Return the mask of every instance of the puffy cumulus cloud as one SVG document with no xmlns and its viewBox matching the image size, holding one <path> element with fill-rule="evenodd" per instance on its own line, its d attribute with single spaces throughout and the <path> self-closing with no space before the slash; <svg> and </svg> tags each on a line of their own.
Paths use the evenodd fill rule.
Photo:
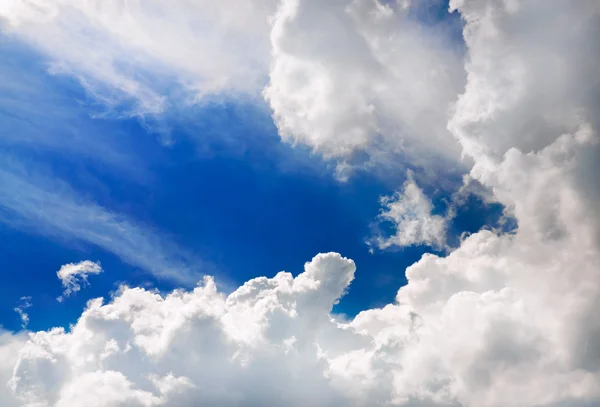
<svg viewBox="0 0 600 407">
<path fill-rule="evenodd" d="M 409 178 L 405 183 L 402 190 L 391 196 L 382 197 L 381 202 L 384 208 L 379 215 L 380 220 L 392 223 L 395 230 L 394 234 L 386 237 L 380 236 L 376 238 L 375 242 L 380 249 L 384 249 L 394 246 L 402 247 L 414 245 L 427 245 L 439 249 L 444 249 L 446 245 L 447 217 L 432 213 L 433 205 L 431 201 L 418 186 L 409 172 Z"/>
<path fill-rule="evenodd" d="M 352 166 L 354 153 L 364 151 L 377 160 L 390 151 L 402 154 L 405 160 L 417 165 L 426 163 L 430 167 L 437 167 L 440 158 L 456 162 L 461 150 L 446 129 L 448 110 L 465 83 L 460 53 L 454 51 L 450 40 L 440 32 L 423 27 L 411 15 L 413 6 L 407 1 L 349 0 L 320 1 L 310 0 L 284 0 L 274 18 L 271 32 L 272 58 L 270 81 L 264 93 L 274 112 L 274 117 L 282 139 L 307 144 L 326 156 L 338 158 Z"/>
<path fill-rule="evenodd" d="M 474 163 L 469 177 L 492 189 L 495 196 L 519 222 L 515 233 L 499 235 L 485 230 L 470 236 L 446 258 L 428 255 L 406 270 L 408 284 L 400 289 L 396 300 L 421 318 L 417 347 L 409 354 L 413 364 L 403 366 L 406 373 L 395 378 L 402 389 L 413 388 L 418 395 L 454 401 L 464 406 L 590 406 L 600 403 L 599 322 L 594 315 L 600 300 L 600 274 L 596 265 L 600 258 L 600 234 L 597 199 L 600 185 L 590 180 L 600 157 L 597 114 L 598 76 L 591 68 L 600 57 L 596 34 L 600 28 L 600 7 L 596 1 L 569 2 L 551 1 L 451 1 L 466 21 L 464 35 L 468 51 L 468 82 L 448 126 Z"/>
<path fill-rule="evenodd" d="M 430 255 L 406 271 L 410 284 L 399 291 L 398 300 L 409 305 L 424 318 L 430 313 L 444 316 L 444 323 L 454 324 L 461 320 L 472 327 L 469 335 L 457 334 L 462 330 L 446 331 L 447 339 L 438 343 L 440 347 L 457 355 L 451 362 L 454 369 L 461 369 L 460 391 L 476 405 L 594 405 L 598 403 L 600 383 L 598 335 L 600 326 L 593 315 L 600 299 L 598 269 L 600 235 L 597 198 L 600 190 L 598 183 L 590 180 L 600 157 L 597 115 L 600 77 L 592 69 L 600 59 L 600 49 L 596 40 L 600 27 L 600 7 L 596 1 L 569 2 L 551 1 L 466 1 L 451 1 L 466 21 L 464 35 L 468 50 L 468 83 L 456 106 L 449 128 L 475 163 L 470 175 L 492 189 L 496 198 L 505 205 L 518 221 L 518 229 L 514 235 L 495 235 L 490 232 L 481 232 L 468 238 L 459 249 L 443 260 Z M 443 347 L 454 341 L 462 347 L 453 349 Z M 527 377 L 527 383 L 519 384 L 517 377 Z"/>
<path fill-rule="evenodd" d="M 251 2 L 223 1 L 154 0 L 142 1 L 110 0 L 106 1 L 84 0 L 7 0 L 0 3 L 0 28 L 33 46 L 52 59 L 51 72 L 72 74 L 100 101 L 110 107 L 128 101 L 136 102 L 131 114 L 158 114 L 168 108 L 170 101 L 168 95 L 173 93 L 173 83 L 180 84 L 185 98 L 195 99 L 209 94 L 235 92 L 259 94 L 268 74 L 269 48 L 267 19 L 276 7 L 276 0 L 259 0 Z"/>
<path fill-rule="evenodd" d="M 97 263 L 87 260 L 77 263 L 70 263 L 62 266 L 57 273 L 57 277 L 61 280 L 62 285 L 64 289 L 63 294 L 57 299 L 60 301 L 74 293 L 80 291 L 82 283 L 84 286 L 88 284 L 88 275 L 99 274 L 104 272 L 99 263 Z"/>
<path fill-rule="evenodd" d="M 539 151 L 565 133 L 574 132 L 583 121 L 597 120 L 599 78 L 595 68 L 600 61 L 600 53 L 597 38 L 600 33 L 599 4 L 592 0 L 569 2 L 557 0 L 542 1 L 500 0 L 451 0 L 450 10 L 458 10 L 466 22 L 464 38 L 468 48 L 468 57 L 465 65 L 469 79 L 464 93 L 460 96 L 450 126 L 451 131 L 459 138 L 465 154 L 476 156 L 486 155 L 498 161 L 510 148 L 516 148 L 526 153 Z"/>
<path fill-rule="evenodd" d="M 474 160 L 470 176 L 493 190 L 494 196 L 517 216 L 520 234 L 536 240 L 557 241 L 570 238 L 580 240 L 583 247 L 598 237 L 594 231 L 598 224 L 596 197 L 600 192 L 597 182 L 590 180 L 600 157 L 598 146 L 600 79 L 594 68 L 600 61 L 600 46 L 597 40 L 600 29 L 600 5 L 595 1 L 568 2 L 554 1 L 457 1 L 450 2 L 451 8 L 457 9 L 466 21 L 464 36 L 468 49 L 467 69 L 469 78 L 465 91 L 459 98 L 448 127 L 463 146 L 463 153 Z"/>
<path fill-rule="evenodd" d="M 600 276 L 595 265 L 600 258 L 598 248 L 598 229 L 588 220 L 592 213 L 570 183 L 578 157 L 593 142 L 587 133 L 564 136 L 538 154 L 525 154 L 513 149 L 502 164 L 503 187 L 520 197 L 515 212 L 519 227 L 516 233 L 500 235 L 485 230 L 472 235 L 462 242 L 461 246 L 445 258 L 427 255 L 406 271 L 409 284 L 399 290 L 397 300 L 421 317 L 426 335 L 419 335 L 419 349 L 411 357 L 434 368 L 418 380 L 408 370 L 406 379 L 420 384 L 444 372 L 441 386 L 463 405 L 496 406 L 587 406 L 600 402 L 600 370 L 598 366 L 598 324 L 593 311 L 598 305 Z"/>
<path fill-rule="evenodd" d="M 77 323 L 67 332 L 58 328 L 45 332 L 32 333 L 29 342 L 22 350 L 9 385 L 17 398 L 25 405 L 70 406 L 81 405 L 126 406 L 252 405 L 337 405 L 345 398 L 330 386 L 324 377 L 329 359 L 341 354 L 355 342 L 368 343 L 367 337 L 351 335 L 328 315 L 333 305 L 343 294 L 354 276 L 355 267 L 352 261 L 332 253 L 319 255 L 305 265 L 305 272 L 294 278 L 284 271 L 271 278 L 257 278 L 249 281 L 228 296 L 219 292 L 210 277 L 191 292 L 175 291 L 166 296 L 139 288 L 123 288 L 109 304 L 103 304 L 101 299 L 91 301 Z"/>
</svg>

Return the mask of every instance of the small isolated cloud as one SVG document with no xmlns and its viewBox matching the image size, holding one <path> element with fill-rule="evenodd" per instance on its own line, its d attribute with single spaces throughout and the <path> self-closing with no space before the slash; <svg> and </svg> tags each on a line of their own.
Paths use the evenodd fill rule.
<svg viewBox="0 0 600 407">
<path fill-rule="evenodd" d="M 24 330 L 27 326 L 29 321 L 29 315 L 24 311 L 32 306 L 31 300 L 31 296 L 24 296 L 19 299 L 17 307 L 14 308 L 14 311 L 18 314 L 20 318 L 22 323 L 21 325 Z"/>
<path fill-rule="evenodd" d="M 64 288 L 64 292 L 58 299 L 59 303 L 66 297 L 70 296 L 72 293 L 80 291 L 82 285 L 89 285 L 88 276 L 90 275 L 103 273 L 103 271 L 99 263 L 97 263 L 87 260 L 77 263 L 70 263 L 62 266 L 60 270 L 57 273 L 58 278 L 60 279 Z"/>
<path fill-rule="evenodd" d="M 443 216 L 433 214 L 433 205 L 431 201 L 418 186 L 409 172 L 409 177 L 402 189 L 391 196 L 381 197 L 381 203 L 384 208 L 380 214 L 379 219 L 393 224 L 395 232 L 392 236 L 385 237 L 379 236 L 376 240 L 376 244 L 381 250 L 394 246 L 404 247 L 415 245 L 427 245 L 441 250 L 446 244 L 447 219 Z"/>
</svg>

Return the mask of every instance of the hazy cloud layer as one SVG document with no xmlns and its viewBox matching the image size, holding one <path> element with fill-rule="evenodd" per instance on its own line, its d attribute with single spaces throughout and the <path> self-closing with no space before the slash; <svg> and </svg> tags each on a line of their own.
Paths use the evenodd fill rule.
<svg viewBox="0 0 600 407">
<path fill-rule="evenodd" d="M 265 81 L 268 65 L 268 17 L 277 5 L 273 0 L 260 0 L 242 3 L 235 1 L 198 1 L 178 0 L 166 2 L 158 0 L 132 2 L 123 0 L 93 1 L 70 0 L 30 1 L 10 0 L 0 5 L 0 17 L 5 21 L 2 27 L 7 34 L 16 36 L 51 57 L 51 72 L 71 74 L 78 78 L 91 94 L 111 108 L 126 102 L 134 102 L 129 113 L 135 115 L 159 114 L 168 109 L 170 101 L 169 94 L 174 83 L 181 85 L 179 98 L 193 100 L 204 95 L 225 92 L 239 92 L 257 94 Z"/>
</svg>

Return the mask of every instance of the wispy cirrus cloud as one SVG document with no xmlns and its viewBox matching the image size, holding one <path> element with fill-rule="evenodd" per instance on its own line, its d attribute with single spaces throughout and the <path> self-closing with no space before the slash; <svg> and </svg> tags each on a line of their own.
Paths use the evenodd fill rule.
<svg viewBox="0 0 600 407">
<path fill-rule="evenodd" d="M 37 233 L 80 241 L 97 246 L 117 256 L 127 263 L 140 268 L 159 278 L 164 278 L 187 284 L 196 282 L 207 264 L 188 254 L 151 227 L 140 224 L 126 216 L 111 211 L 87 199 L 83 198 L 66 183 L 58 179 L 25 171 L 17 166 L 2 165 L 0 169 L 0 183 L 3 187 L 0 191 L 0 222 Z M 4 157 L 4 163 L 9 162 L 8 158 Z"/>
<path fill-rule="evenodd" d="M 131 136 L 106 120 L 93 118 L 95 110 L 92 101 L 86 99 L 77 83 L 72 81 L 56 81 L 46 72 L 43 59 L 20 41 L 0 35 L 0 52 L 4 57 L 0 63 L 0 74 L 7 79 L 0 84 L 0 146 L 4 152 L 0 156 L 0 222 L 31 232 L 94 245 L 121 258 L 125 262 L 160 277 L 182 282 L 195 282 L 205 263 L 188 255 L 150 226 L 142 225 L 126 216 L 98 205 L 90 196 L 68 184 L 68 173 L 54 174 L 52 163 L 59 162 L 68 166 L 71 171 L 77 171 L 83 163 L 100 168 L 104 172 L 141 183 L 147 182 L 148 172 L 143 160 L 131 145 Z"/>
<path fill-rule="evenodd" d="M 87 97 L 79 84 L 70 78 L 57 78 L 47 72 L 47 59 L 16 38 L 0 34 L 0 76 L 5 79 L 0 82 L 0 148 L 14 161 L 24 161 L 23 166 L 29 168 L 47 158 L 80 163 L 84 162 L 118 174 L 120 178 L 134 179 L 138 182 L 146 182 L 148 172 L 142 160 L 130 142 L 131 137 L 112 122 L 96 118 L 103 108 Z"/>
<path fill-rule="evenodd" d="M 109 107 L 118 105 L 124 101 L 133 102 L 129 113 L 133 115 L 159 114 L 169 107 L 171 101 L 162 79 L 173 76 L 188 99 L 193 100 L 208 94 L 233 91 L 258 95 L 268 76 L 269 34 L 268 16 L 275 10 L 278 1 L 268 0 L 242 3 L 230 0 L 217 2 L 206 0 L 191 2 L 187 0 L 131 2 L 116 0 L 93 2 L 53 0 L 42 3 L 34 2 L 7 1 L 0 6 L 0 19 L 4 20 L 4 31 L 23 40 L 49 57 L 52 72 L 74 75 L 90 93 Z"/>
</svg>

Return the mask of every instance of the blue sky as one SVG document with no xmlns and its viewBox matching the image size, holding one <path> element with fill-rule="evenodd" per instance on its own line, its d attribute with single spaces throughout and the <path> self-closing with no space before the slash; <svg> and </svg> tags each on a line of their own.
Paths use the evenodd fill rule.
<svg viewBox="0 0 600 407">
<path fill-rule="evenodd" d="M 75 78 L 47 73 L 47 59 L 13 38 L 0 37 L 0 70 L 14 80 L 1 84 L 0 131 L 3 135 L 0 177 L 6 188 L 0 200 L 0 267 L 6 276 L 0 289 L 0 325 L 12 330 L 19 329 L 20 319 L 13 309 L 21 296 L 32 296 L 33 307 L 28 310 L 31 329 L 38 330 L 74 322 L 88 299 L 108 295 L 121 283 L 167 290 L 182 286 L 191 288 L 202 274 L 214 275 L 227 291 L 249 279 L 285 270 L 297 274 L 316 253 L 335 251 L 355 260 L 359 270 L 348 296 L 335 310 L 352 316 L 360 310 L 392 302 L 398 287 L 405 283 L 404 269 L 432 249 L 425 246 L 370 252 L 366 241 L 373 236 L 373 224 L 380 210 L 379 197 L 393 193 L 404 181 L 403 173 L 383 174 L 374 170 L 358 170 L 345 182 L 336 179 L 334 164 L 306 148 L 282 143 L 266 106 L 247 98 L 212 99 L 199 105 L 174 108 L 155 118 L 124 117 L 125 105 L 109 109 L 90 96 Z M 62 265 L 87 260 L 100 262 L 105 273 L 90 277 L 90 286 L 59 304 L 56 300 L 62 289 L 55 273 Z M 501 205 L 486 205 L 472 196 L 452 222 L 450 241 L 466 231 L 474 232 L 484 225 L 495 225 L 501 213 Z M 445 212 L 445 194 L 431 190 L 437 212 Z"/>
</svg>

